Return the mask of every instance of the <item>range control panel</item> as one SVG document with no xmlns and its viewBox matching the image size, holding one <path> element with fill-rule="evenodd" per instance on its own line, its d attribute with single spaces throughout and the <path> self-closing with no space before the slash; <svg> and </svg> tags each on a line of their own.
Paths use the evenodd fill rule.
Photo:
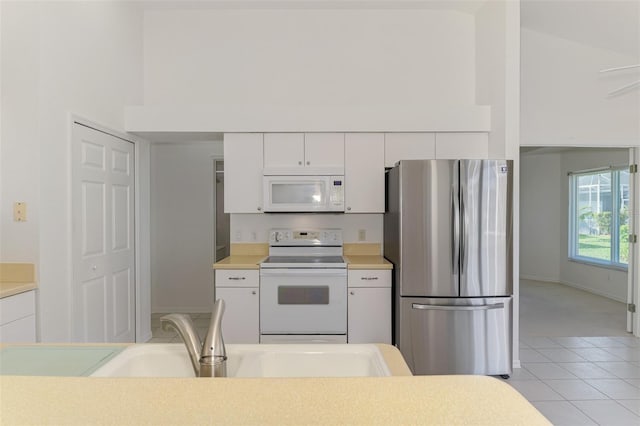
<svg viewBox="0 0 640 426">
<path fill-rule="evenodd" d="M 321 246 L 325 245 L 338 246 L 342 246 L 342 230 L 338 229 L 273 229 L 269 231 L 269 244 L 272 246 Z"/>
</svg>

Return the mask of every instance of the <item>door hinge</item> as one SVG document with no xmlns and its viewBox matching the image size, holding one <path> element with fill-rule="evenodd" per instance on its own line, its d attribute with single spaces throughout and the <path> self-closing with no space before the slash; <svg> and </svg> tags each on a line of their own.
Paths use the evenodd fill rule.
<svg viewBox="0 0 640 426">
<path fill-rule="evenodd" d="M 628 312 L 633 313 L 637 312 L 636 311 L 636 305 L 634 304 L 628 304 L 627 307 Z"/>
<path fill-rule="evenodd" d="M 629 234 L 628 238 L 628 242 L 631 243 L 637 243 L 637 235 L 635 234 Z"/>
<path fill-rule="evenodd" d="M 638 165 L 637 164 L 633 164 L 629 166 L 629 173 L 637 173 L 638 169 Z"/>
</svg>

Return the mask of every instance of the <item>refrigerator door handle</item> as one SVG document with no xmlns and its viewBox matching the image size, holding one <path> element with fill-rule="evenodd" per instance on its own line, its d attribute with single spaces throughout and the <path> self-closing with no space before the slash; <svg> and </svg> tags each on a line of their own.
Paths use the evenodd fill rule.
<svg viewBox="0 0 640 426">
<path fill-rule="evenodd" d="M 499 309 L 504 309 L 504 303 L 498 303 L 486 305 L 432 305 L 413 303 L 412 305 L 412 309 L 427 310 L 434 310 L 457 311 L 475 311 Z"/>
<path fill-rule="evenodd" d="M 465 202 L 466 188 L 464 183 L 467 179 L 466 172 L 464 168 L 465 165 L 461 162 L 460 167 L 460 203 L 459 211 L 460 231 L 459 243 L 460 247 L 460 271 L 461 281 L 465 270 L 467 239 L 468 238 L 467 231 L 467 220 L 465 208 Z"/>
<path fill-rule="evenodd" d="M 452 231 L 451 240 L 452 242 L 451 247 L 452 253 L 451 251 L 452 272 L 455 277 L 459 274 L 460 246 L 460 207 L 459 203 L 460 199 L 459 194 L 459 186 L 460 182 L 458 173 L 455 172 L 459 169 L 459 161 L 455 161 L 454 173 L 451 188 L 451 205 L 453 217 L 451 223 L 451 233 Z"/>
</svg>

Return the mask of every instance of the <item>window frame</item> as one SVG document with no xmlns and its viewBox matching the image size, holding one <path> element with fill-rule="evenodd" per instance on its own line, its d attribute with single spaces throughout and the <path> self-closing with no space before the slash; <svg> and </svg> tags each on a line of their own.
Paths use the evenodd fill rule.
<svg viewBox="0 0 640 426">
<path fill-rule="evenodd" d="M 594 169 L 569 173 L 569 197 L 568 260 L 580 263 L 598 266 L 612 269 L 628 271 L 628 263 L 621 263 L 619 259 L 620 249 L 620 197 L 621 193 L 620 182 L 620 173 L 628 170 L 628 167 L 606 167 L 608 168 Z M 606 172 L 610 174 L 611 196 L 611 220 L 610 243 L 610 260 L 606 260 L 593 257 L 578 255 L 579 241 L 579 226 L 578 211 L 579 199 L 578 183 L 579 177 L 583 176 L 599 174 Z"/>
</svg>

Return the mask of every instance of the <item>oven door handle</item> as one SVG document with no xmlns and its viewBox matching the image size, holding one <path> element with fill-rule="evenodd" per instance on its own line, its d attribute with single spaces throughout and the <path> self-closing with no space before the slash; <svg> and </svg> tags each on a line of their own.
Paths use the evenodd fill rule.
<svg viewBox="0 0 640 426">
<path fill-rule="evenodd" d="M 289 268 L 285 269 L 267 268 L 262 268 L 260 271 L 260 276 L 267 276 L 271 277 L 275 276 L 286 277 L 298 277 L 319 276 L 326 277 L 337 276 L 342 277 L 347 276 L 347 269 L 318 268 Z"/>
</svg>

